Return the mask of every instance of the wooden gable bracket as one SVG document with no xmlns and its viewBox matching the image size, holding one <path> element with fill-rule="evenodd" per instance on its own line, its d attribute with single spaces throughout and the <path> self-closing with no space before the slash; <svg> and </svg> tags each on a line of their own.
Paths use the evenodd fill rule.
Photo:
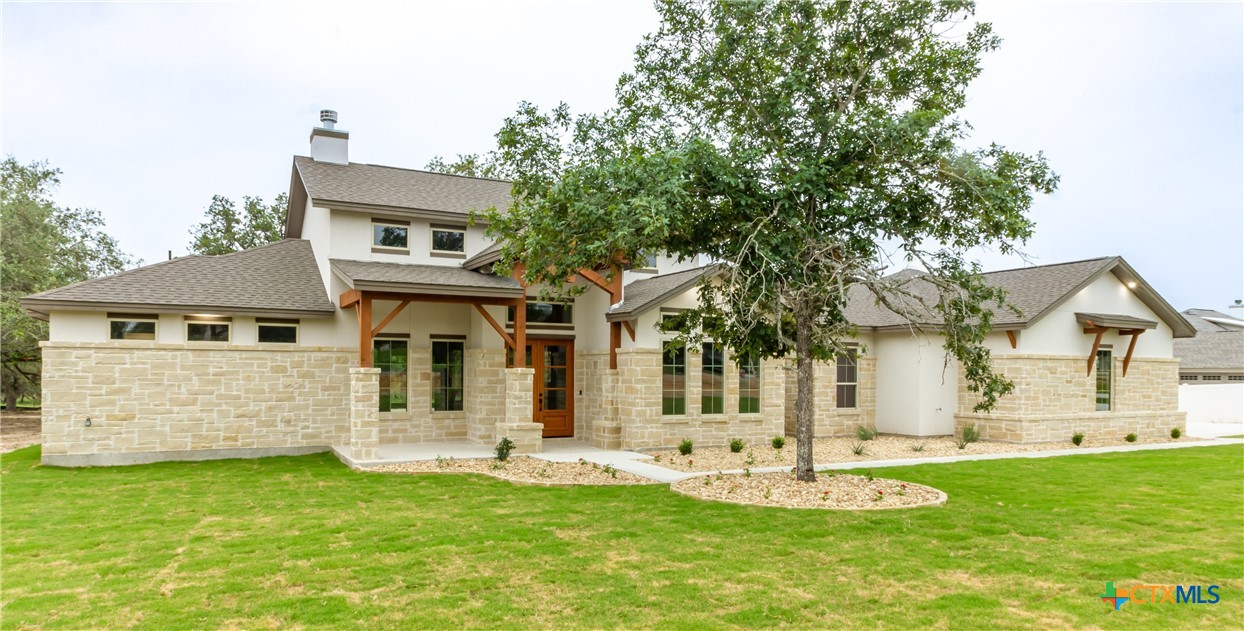
<svg viewBox="0 0 1244 631">
<path fill-rule="evenodd" d="M 411 300 L 404 300 L 398 304 L 378 325 L 371 330 L 371 336 L 373 337 L 379 334 L 404 308 L 410 304 Z"/>
<path fill-rule="evenodd" d="M 1006 330 L 1005 332 L 1013 350 L 1017 348 L 1017 339 L 1014 330 Z"/>
<path fill-rule="evenodd" d="M 473 306 L 494 329 L 502 337 L 507 348 L 511 349 L 515 349 L 515 340 L 505 330 L 488 312 L 482 305 L 477 303 Z"/>
<path fill-rule="evenodd" d="M 1088 334 L 1096 334 L 1087 362 L 1087 376 L 1092 376 L 1097 352 L 1099 350 L 1104 333 L 1109 330 L 1105 328 L 1093 326 L 1084 328 L 1084 332 Z"/>
<path fill-rule="evenodd" d="M 1126 377 L 1136 344 L 1139 336 L 1146 331 L 1143 329 L 1133 329 L 1135 330 L 1120 331 L 1120 335 L 1130 335 L 1131 339 L 1124 359 L 1122 371 L 1122 376 Z"/>
<path fill-rule="evenodd" d="M 610 306 L 621 302 L 623 297 L 621 268 L 615 264 L 612 268 L 612 279 L 607 279 L 595 271 L 584 268 L 579 270 L 579 275 L 597 287 L 610 294 Z M 632 341 L 634 341 L 634 335 L 633 330 L 627 322 L 610 322 L 610 342 L 609 369 L 617 369 L 617 353 L 621 346 L 623 325 L 631 332 Z"/>
<path fill-rule="evenodd" d="M 622 321 L 622 326 L 629 336 L 632 342 L 636 341 L 636 333 L 631 321 L 627 320 Z"/>
</svg>

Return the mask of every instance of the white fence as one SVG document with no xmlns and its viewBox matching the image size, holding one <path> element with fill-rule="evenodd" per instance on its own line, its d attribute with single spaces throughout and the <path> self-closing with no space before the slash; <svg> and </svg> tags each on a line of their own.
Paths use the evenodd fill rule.
<svg viewBox="0 0 1244 631">
<path fill-rule="evenodd" d="M 1180 384 L 1179 389 L 1179 409 L 1187 414 L 1188 429 L 1190 434 L 1203 436 L 1241 434 L 1240 430 L 1244 421 L 1244 383 L 1227 383 L 1223 384 Z"/>
</svg>

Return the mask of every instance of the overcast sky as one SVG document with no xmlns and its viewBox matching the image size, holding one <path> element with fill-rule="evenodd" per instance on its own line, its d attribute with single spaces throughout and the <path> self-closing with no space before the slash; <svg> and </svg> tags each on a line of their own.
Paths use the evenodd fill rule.
<svg viewBox="0 0 1244 631">
<path fill-rule="evenodd" d="M 3 152 L 24 161 L 46 160 L 63 171 L 58 203 L 99 209 L 124 249 L 152 263 L 186 251 L 190 232 L 214 194 L 273 196 L 288 189 L 292 154 L 307 154 L 308 134 L 321 108 L 338 109 L 353 161 L 421 168 L 434 156 L 487 151 L 502 120 L 521 99 L 548 106 L 564 99 L 576 111 L 600 110 L 611 105 L 614 81 L 630 66 L 633 46 L 656 25 L 656 13 L 645 0 L 582 2 L 225 3 L 3 4 Z M 993 23 L 1004 47 L 987 57 L 963 116 L 976 127 L 975 143 L 996 142 L 1029 152 L 1043 150 L 1062 179 L 1060 191 L 1035 203 L 1036 232 L 1026 251 L 1039 264 L 1121 254 L 1177 308 L 1221 308 L 1244 295 L 1244 18 L 1240 3 L 1074 3 L 985 1 L 977 16 Z M 1024 262 L 982 252 L 987 270 L 1018 266 Z"/>
</svg>

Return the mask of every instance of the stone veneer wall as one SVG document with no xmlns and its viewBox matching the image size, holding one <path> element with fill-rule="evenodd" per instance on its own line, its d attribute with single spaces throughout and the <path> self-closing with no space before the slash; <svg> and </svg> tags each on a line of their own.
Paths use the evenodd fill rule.
<svg viewBox="0 0 1244 631">
<path fill-rule="evenodd" d="M 609 369 L 609 351 L 576 351 L 575 362 L 575 439 L 587 441 L 597 447 L 607 449 L 619 449 L 621 445 L 621 425 L 618 413 L 616 394 L 618 371 Z"/>
<path fill-rule="evenodd" d="M 857 385 L 856 408 L 837 408 L 837 362 L 819 362 L 815 364 L 814 404 L 815 416 L 814 437 L 854 436 L 858 425 L 875 429 L 876 400 L 876 357 L 863 355 L 857 359 Z M 787 362 L 785 398 L 785 434 L 794 437 L 796 424 L 797 378 L 796 362 L 792 359 Z"/>
<path fill-rule="evenodd" d="M 344 444 L 349 439 L 350 380 L 349 369 L 357 360 L 357 351 L 333 347 L 278 346 L 246 347 L 199 343 L 174 345 L 145 342 L 83 343 L 43 342 L 43 462 L 67 466 L 125 464 L 176 459 L 202 459 L 325 451 L 332 444 Z"/>
<path fill-rule="evenodd" d="M 764 361 L 761 370 L 761 412 L 757 414 L 738 414 L 738 366 L 727 356 L 724 367 L 725 393 L 724 413 L 720 415 L 702 415 L 701 410 L 701 353 L 687 352 L 686 415 L 662 415 L 662 378 L 661 351 L 657 349 L 628 349 L 619 351 L 617 377 L 614 386 L 617 412 L 620 425 L 620 447 L 624 449 L 643 449 L 673 447 L 687 437 L 700 446 L 720 446 L 735 438 L 740 438 L 750 443 L 764 443 L 783 430 L 785 383 L 781 361 Z"/>
<path fill-rule="evenodd" d="M 504 414 L 505 387 L 504 370 L 504 351 L 497 349 L 466 349 L 464 356 L 464 410 L 433 412 L 431 408 L 432 396 L 431 347 L 409 350 L 408 409 L 404 411 L 379 413 L 380 444 L 420 443 L 468 440 L 480 444 L 494 443 L 495 424 Z"/>
<path fill-rule="evenodd" d="M 1048 442 L 1069 440 L 1073 433 L 1082 432 L 1087 435 L 1122 437 L 1129 433 L 1153 437 L 1168 436 L 1171 428 L 1185 429 L 1186 414 L 1178 411 L 1178 359 L 1132 359 L 1126 378 L 1122 373 L 1123 358 L 1114 356 L 1112 411 L 1097 411 L 1095 401 L 1095 377 L 1086 374 L 1088 357 L 1018 355 L 994 358 L 994 367 L 1012 380 L 1016 387 L 1013 393 L 1000 399 L 995 409 L 986 414 L 971 411 L 978 398 L 967 390 L 965 380 L 960 378 L 959 409 L 956 418 L 956 433 L 967 423 L 974 423 L 981 433 L 982 439 L 1012 442 Z"/>
<path fill-rule="evenodd" d="M 513 454 L 539 453 L 542 449 L 543 423 L 533 422 L 534 400 L 534 368 L 505 368 L 504 372 L 505 378 L 505 417 L 496 419 L 495 434 L 498 441 L 503 437 L 509 437 L 514 444 Z"/>
</svg>

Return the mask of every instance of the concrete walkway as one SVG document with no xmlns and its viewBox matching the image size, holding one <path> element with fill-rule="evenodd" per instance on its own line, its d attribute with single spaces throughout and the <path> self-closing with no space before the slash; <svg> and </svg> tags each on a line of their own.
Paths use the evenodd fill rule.
<svg viewBox="0 0 1244 631">
<path fill-rule="evenodd" d="M 1024 458 L 1039 458 L 1078 455 L 1203 447 L 1225 445 L 1244 445 L 1244 439 L 1218 439 L 1126 446 L 1061 449 L 1036 452 L 1023 452 L 826 463 L 815 465 L 816 471 L 865 469 L 900 466 Z M 544 439 L 542 452 L 528 456 L 552 462 L 576 462 L 581 459 L 600 465 L 610 465 L 619 470 L 664 483 L 676 482 L 684 479 L 718 473 L 717 471 L 682 472 L 651 464 L 652 456 L 638 452 L 601 449 L 572 439 Z M 348 448 L 335 447 L 333 452 L 349 466 L 360 468 L 414 461 L 433 460 L 439 457 L 462 459 L 494 458 L 492 447 L 461 442 L 445 442 L 403 445 L 388 445 L 380 447 L 380 459 L 376 461 L 358 462 L 349 457 Z M 789 472 L 791 466 L 752 468 L 751 473 Z M 721 471 L 727 474 L 743 473 L 742 469 Z"/>
</svg>

